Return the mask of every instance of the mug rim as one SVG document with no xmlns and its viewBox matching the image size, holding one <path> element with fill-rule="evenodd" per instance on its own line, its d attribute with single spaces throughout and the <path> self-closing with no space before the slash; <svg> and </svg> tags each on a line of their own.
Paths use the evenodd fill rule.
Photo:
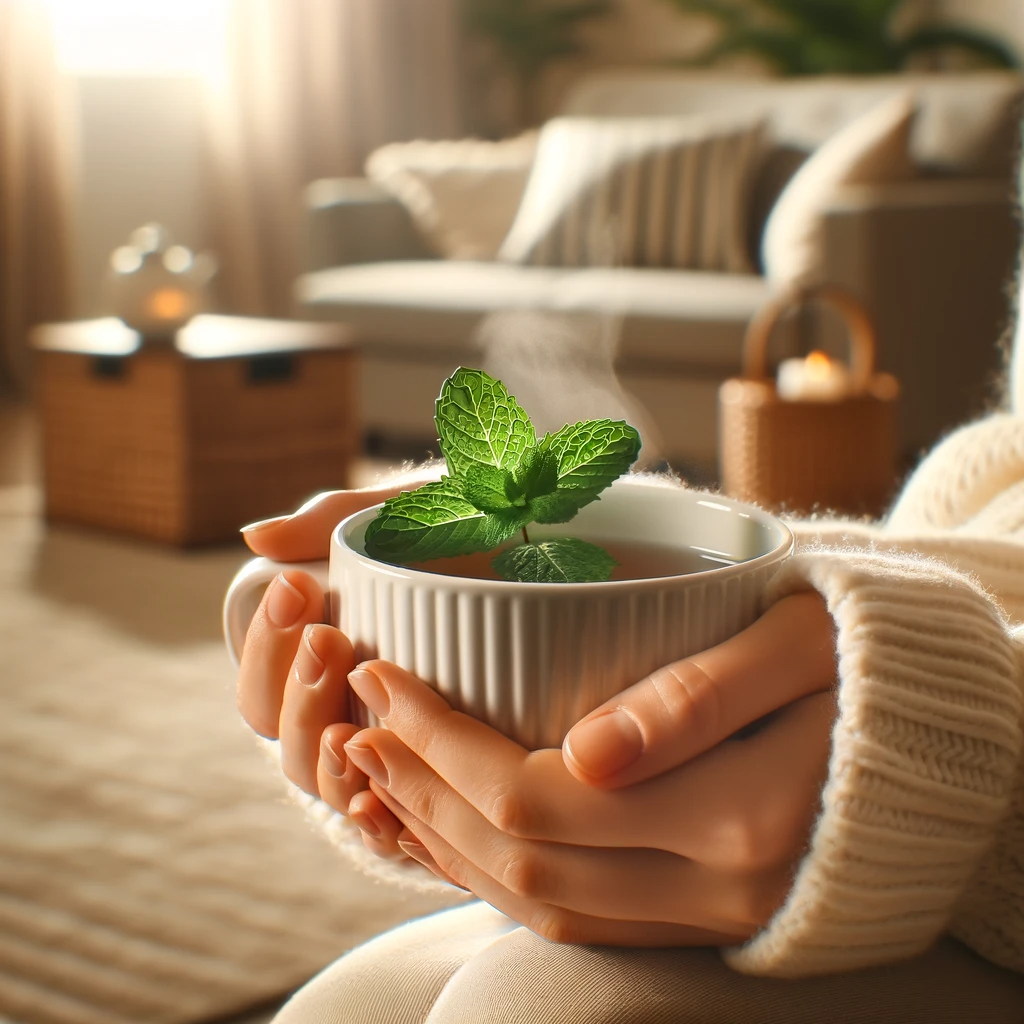
<svg viewBox="0 0 1024 1024">
<path fill-rule="evenodd" d="M 688 581 L 692 583 L 706 579 L 722 580 L 741 575 L 779 560 L 792 553 L 795 543 L 793 534 L 781 519 L 753 505 L 710 492 L 628 477 L 622 479 L 632 487 L 676 491 L 712 505 L 728 505 L 728 511 L 743 514 L 763 525 L 779 531 L 779 540 L 770 550 L 754 557 L 734 563 L 680 574 L 632 579 L 566 583 L 544 582 L 526 582 L 485 579 L 429 571 L 382 561 L 371 557 L 349 545 L 345 539 L 345 530 L 355 521 L 376 514 L 384 503 L 379 503 L 353 513 L 337 524 L 331 535 L 331 548 L 339 547 L 345 554 L 374 572 L 437 587 L 445 584 L 463 589 L 504 592 L 513 587 L 515 593 L 539 593 L 594 594 L 601 591 L 613 592 L 624 589 L 655 589 Z"/>
</svg>

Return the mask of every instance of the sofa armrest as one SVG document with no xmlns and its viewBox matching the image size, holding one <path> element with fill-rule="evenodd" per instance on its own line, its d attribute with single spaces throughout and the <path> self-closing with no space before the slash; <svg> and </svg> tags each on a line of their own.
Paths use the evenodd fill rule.
<svg viewBox="0 0 1024 1024">
<path fill-rule="evenodd" d="M 389 192 L 365 178 L 318 179 L 305 188 L 303 228 L 301 249 L 303 273 L 349 264 L 401 260 L 437 258 L 418 233 L 406 209 Z"/>
<path fill-rule="evenodd" d="M 1011 288 L 1020 242 L 1015 199 L 1010 181 L 946 179 L 885 185 L 848 187 L 837 196 L 825 218 L 825 279 L 847 288 L 863 300 L 878 324 L 878 366 L 896 375 L 903 386 L 901 405 L 901 444 L 909 457 L 932 445 L 943 433 L 990 407 L 1003 362 L 999 343 L 1011 321 Z"/>
</svg>

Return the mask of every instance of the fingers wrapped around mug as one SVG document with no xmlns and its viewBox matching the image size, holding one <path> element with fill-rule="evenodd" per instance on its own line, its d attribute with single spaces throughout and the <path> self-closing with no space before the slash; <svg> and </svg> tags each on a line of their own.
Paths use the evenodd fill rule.
<svg viewBox="0 0 1024 1024">
<path fill-rule="evenodd" d="M 345 744 L 358 733 L 359 728 L 353 724 L 337 723 L 324 730 L 320 743 L 317 770 L 317 787 L 321 799 L 340 813 L 345 814 L 361 831 L 364 844 L 373 852 L 386 858 L 404 855 L 396 842 L 403 826 L 377 796 L 367 790 L 367 775 L 346 753 Z"/>
<path fill-rule="evenodd" d="M 267 738 L 278 739 L 284 691 L 306 627 L 322 621 L 324 616 L 324 594 L 316 579 L 308 573 L 296 569 L 279 573 L 270 583 L 250 623 L 241 655 L 237 686 L 237 703 L 243 718 L 254 731 Z"/>
<path fill-rule="evenodd" d="M 829 693 L 799 700 L 747 743 L 722 745 L 687 766 L 625 790 L 605 791 L 580 782 L 566 768 L 558 750 L 527 751 L 478 721 L 450 709 L 438 694 L 396 667 L 375 661 L 353 675 L 353 686 L 388 726 L 362 731 L 345 745 L 346 754 L 370 777 L 370 789 L 422 845 L 405 850 L 439 875 L 463 886 L 540 935 L 555 941 L 642 946 L 731 943 L 743 940 L 765 924 L 784 899 L 810 831 L 826 769 L 834 701 Z"/>
<path fill-rule="evenodd" d="M 355 663 L 353 648 L 347 637 L 329 624 L 309 624 L 303 631 L 299 647 L 287 676 L 280 715 L 279 731 L 282 770 L 289 780 L 311 795 L 319 795 L 318 774 L 323 733 L 331 724 L 348 722 L 349 716 L 349 689 L 347 677 Z M 356 726 L 349 726 L 349 735 L 354 734 Z"/>
<path fill-rule="evenodd" d="M 807 695 L 832 689 L 836 678 L 834 622 L 819 594 L 812 590 L 782 599 L 748 628 L 707 651 L 666 666 L 627 689 L 586 716 L 569 731 L 561 747 L 567 768 L 578 778 L 593 785 L 616 788 L 652 777 L 689 761 L 727 739 L 744 733 L 783 707 Z"/>
</svg>

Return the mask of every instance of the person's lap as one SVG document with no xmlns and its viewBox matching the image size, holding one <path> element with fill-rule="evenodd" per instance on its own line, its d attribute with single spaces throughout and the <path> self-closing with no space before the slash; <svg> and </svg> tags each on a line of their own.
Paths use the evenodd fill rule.
<svg viewBox="0 0 1024 1024">
<path fill-rule="evenodd" d="M 589 1024 L 916 1024 L 1020 1024 L 1024 1017 L 1024 977 L 996 968 L 953 940 L 945 940 L 916 960 L 858 972 L 795 982 L 753 978 L 732 972 L 711 949 L 637 949 L 560 945 L 543 940 L 485 904 L 476 902 L 404 924 L 348 953 L 299 990 L 274 1019 L 274 1024 Z"/>
</svg>

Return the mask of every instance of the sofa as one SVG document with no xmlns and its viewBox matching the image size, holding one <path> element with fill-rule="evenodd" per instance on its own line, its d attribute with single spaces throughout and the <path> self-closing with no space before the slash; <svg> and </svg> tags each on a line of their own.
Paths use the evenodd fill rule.
<svg viewBox="0 0 1024 1024">
<path fill-rule="evenodd" d="M 853 124 L 893 96 L 912 96 L 915 112 L 906 137 L 911 173 L 849 176 L 820 197 L 813 274 L 854 293 L 872 313 L 878 330 L 878 364 L 901 380 L 900 449 L 907 464 L 947 430 L 983 409 L 993 398 L 1000 360 L 998 341 L 1010 318 L 1009 283 L 1019 245 L 1014 180 L 1022 79 L 1006 72 L 784 80 L 699 72 L 598 73 L 579 80 L 566 97 L 560 113 L 573 118 L 652 118 L 750 114 L 763 116 L 767 141 L 753 181 L 747 219 L 752 265 L 744 272 L 624 266 L 548 266 L 497 259 L 446 259 L 402 196 L 378 179 L 332 179 L 313 182 L 304 193 L 304 263 L 294 294 L 302 317 L 345 321 L 354 328 L 361 348 L 361 421 L 369 445 L 419 454 L 431 445 L 433 400 L 443 379 L 456 365 L 493 365 L 486 337 L 505 322 L 507 332 L 540 330 L 552 368 L 537 360 L 523 366 L 524 377 L 555 384 L 549 404 L 564 397 L 568 420 L 581 405 L 570 400 L 591 379 L 591 412 L 637 410 L 657 455 L 694 480 L 714 482 L 718 448 L 717 391 L 723 379 L 740 374 L 746 325 L 771 295 L 794 284 L 787 272 L 764 264 L 765 229 L 790 186 Z M 842 331 L 825 316 L 805 312 L 781 329 L 771 357 L 778 360 L 810 344 L 842 353 Z M 555 352 L 568 336 L 571 355 Z M 800 189 L 789 188 L 789 201 L 801 201 Z M 532 170 L 526 157 L 521 182 Z"/>
</svg>

